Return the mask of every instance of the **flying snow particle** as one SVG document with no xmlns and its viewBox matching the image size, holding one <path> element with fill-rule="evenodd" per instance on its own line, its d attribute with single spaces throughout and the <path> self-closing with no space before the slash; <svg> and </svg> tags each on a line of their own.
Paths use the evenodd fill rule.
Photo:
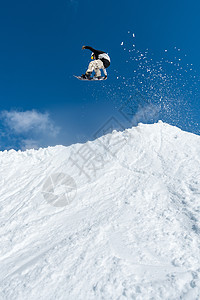
<svg viewBox="0 0 200 300">
<path fill-rule="evenodd" d="M 133 37 L 134 39 L 135 35 L 133 32 Z"/>
<path fill-rule="evenodd" d="M 123 46 L 124 42 L 121 42 L 121 46 Z"/>
</svg>

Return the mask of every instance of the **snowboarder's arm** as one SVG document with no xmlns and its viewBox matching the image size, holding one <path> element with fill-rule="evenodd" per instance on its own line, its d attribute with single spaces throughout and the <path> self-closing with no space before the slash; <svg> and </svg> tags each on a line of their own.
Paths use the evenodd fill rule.
<svg viewBox="0 0 200 300">
<path fill-rule="evenodd" d="M 101 54 L 105 52 L 98 50 L 97 50 L 89 46 L 83 46 L 82 49 L 87 49 L 91 51 L 96 55 L 94 56 Z"/>
<path fill-rule="evenodd" d="M 96 50 L 89 46 L 83 46 L 82 49 L 87 49 L 92 51 L 92 52 L 96 51 Z"/>
</svg>

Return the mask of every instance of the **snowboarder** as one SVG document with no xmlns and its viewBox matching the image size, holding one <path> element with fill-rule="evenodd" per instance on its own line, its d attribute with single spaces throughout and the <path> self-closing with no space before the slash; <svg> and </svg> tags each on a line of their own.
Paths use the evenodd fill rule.
<svg viewBox="0 0 200 300">
<path fill-rule="evenodd" d="M 102 79 L 107 79 L 107 74 L 106 67 L 107 69 L 110 65 L 110 58 L 108 54 L 103 51 L 93 49 L 92 47 L 88 46 L 83 46 L 82 49 L 88 49 L 92 51 L 91 58 L 93 61 L 90 62 L 88 68 L 88 69 L 85 74 L 84 73 L 81 77 L 85 79 L 89 79 L 92 77 L 90 77 L 93 71 L 95 71 L 95 74 L 93 78 L 99 79 L 103 78 L 101 76 L 101 72 L 100 70 L 102 69 L 104 73 L 104 78 Z"/>
</svg>

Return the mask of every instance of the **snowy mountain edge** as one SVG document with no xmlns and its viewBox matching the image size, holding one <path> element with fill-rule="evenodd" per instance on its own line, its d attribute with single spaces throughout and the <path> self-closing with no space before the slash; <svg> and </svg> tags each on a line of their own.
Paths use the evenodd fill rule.
<svg viewBox="0 0 200 300">
<path fill-rule="evenodd" d="M 12 150 L 0 152 L 1 169 L 0 174 L 1 193 L 0 202 L 1 215 L 0 220 L 1 252 L 0 261 L 0 299 L 146 299 L 200 299 L 200 143 L 200 137 L 159 121 L 155 124 L 142 124 L 122 132 L 115 131 L 90 142 L 72 145 L 68 147 L 58 146 L 36 150 L 16 151 Z"/>
</svg>

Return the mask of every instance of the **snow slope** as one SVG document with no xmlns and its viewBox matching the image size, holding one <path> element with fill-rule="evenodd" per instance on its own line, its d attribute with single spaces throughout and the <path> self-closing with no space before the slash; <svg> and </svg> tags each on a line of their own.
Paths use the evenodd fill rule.
<svg viewBox="0 0 200 300">
<path fill-rule="evenodd" d="M 141 125 L 121 132 L 114 132 L 84 145 L 78 144 L 67 147 L 59 146 L 22 152 L 13 150 L 0 152 L 0 211 L 0 246 L 0 299 L 134 299 L 200 299 L 200 137 L 183 131 L 175 127 L 160 122 L 152 125 Z"/>
</svg>

